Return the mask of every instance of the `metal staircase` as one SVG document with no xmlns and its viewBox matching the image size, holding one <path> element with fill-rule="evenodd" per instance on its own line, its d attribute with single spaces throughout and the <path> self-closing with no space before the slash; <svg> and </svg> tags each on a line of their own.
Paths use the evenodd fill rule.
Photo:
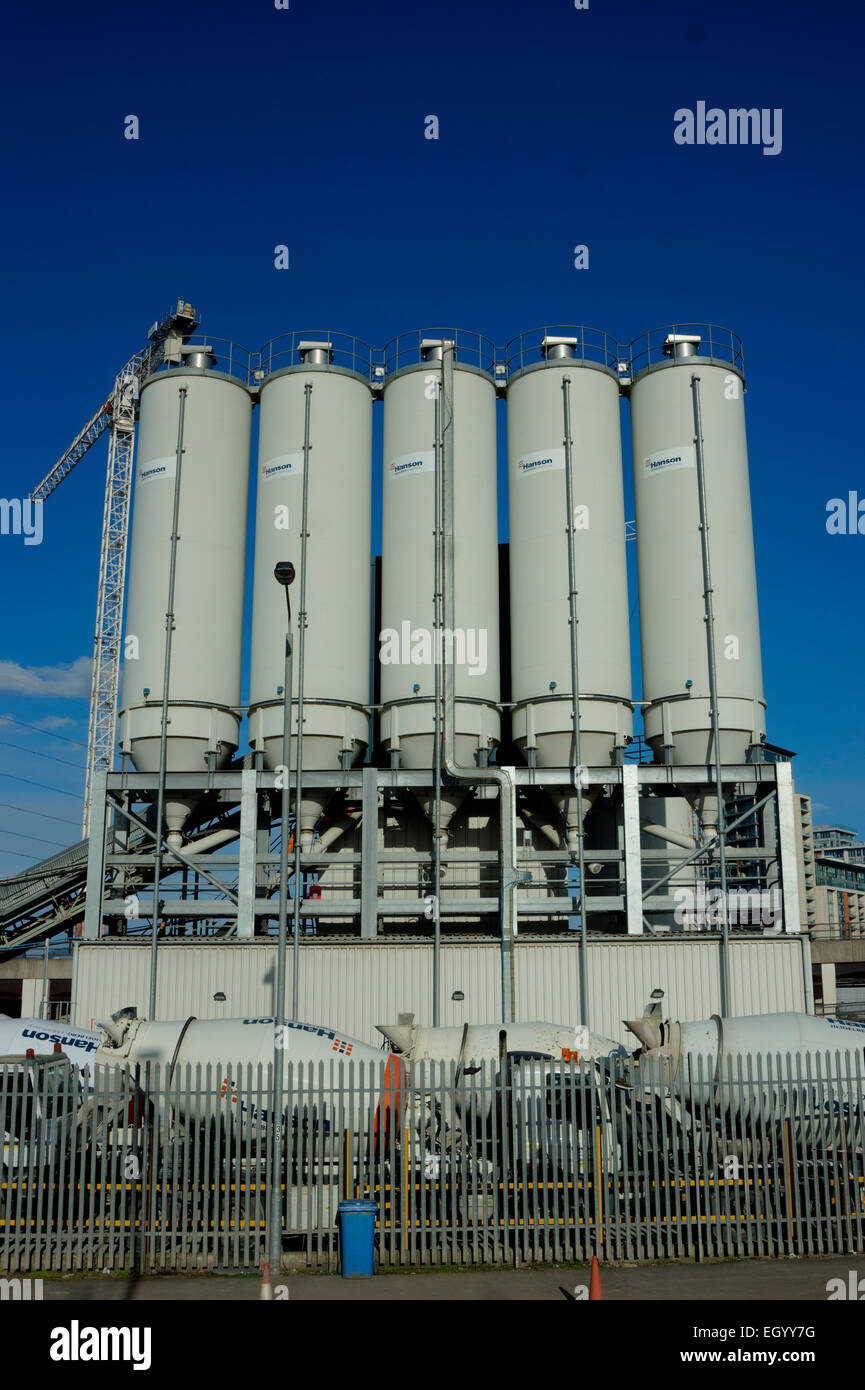
<svg viewBox="0 0 865 1390">
<path fill-rule="evenodd" d="M 10 958 L 83 921 L 86 892 L 89 841 L 85 840 L 39 863 L 25 873 L 0 881 L 0 959 Z M 142 832 L 130 840 L 129 851 L 134 852 L 152 841 L 152 835 Z M 124 879 L 124 891 L 129 891 L 139 883 L 141 875 L 127 868 Z M 106 877 L 113 880 L 120 871 L 112 868 Z"/>
</svg>

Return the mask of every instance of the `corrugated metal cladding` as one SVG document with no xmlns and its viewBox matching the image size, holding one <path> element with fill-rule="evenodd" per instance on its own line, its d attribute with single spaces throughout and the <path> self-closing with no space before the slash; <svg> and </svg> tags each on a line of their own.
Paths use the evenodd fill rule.
<svg viewBox="0 0 865 1390">
<path fill-rule="evenodd" d="M 685 941 L 621 940 L 589 943 L 589 991 L 591 1028 L 625 1043 L 631 1036 L 622 1025 L 623 1019 L 639 1017 L 653 989 L 664 989 L 664 1015 L 681 1020 L 706 1018 L 720 1011 L 719 942 L 697 938 Z M 792 936 L 778 940 L 756 939 L 731 943 L 731 1014 L 804 1011 L 807 1005 L 801 938 Z M 518 949 L 516 1010 L 518 1017 L 568 1022 L 580 1018 L 577 958 L 569 943 L 526 943 Z"/>
<path fill-rule="evenodd" d="M 430 1023 L 433 945 L 425 943 L 366 942 L 301 944 L 300 1014 L 303 1020 L 330 1025 L 363 1041 L 378 1042 L 375 1024 L 395 1022 L 400 1012 L 414 1012 L 420 1022 Z M 639 1016 L 653 988 L 665 990 L 664 1013 L 681 1020 L 706 1018 L 720 1009 L 717 940 L 621 940 L 589 943 L 590 1024 L 594 1030 L 624 1042 L 629 1037 L 621 1020 Z M 274 1012 L 275 947 L 270 942 L 216 945 L 177 943 L 159 948 L 158 1015 L 163 1018 L 272 1017 Z M 739 1014 L 806 1010 L 810 1005 L 804 981 L 810 974 L 810 954 L 797 936 L 773 940 L 759 939 L 731 942 L 732 1013 Z M 74 1021 L 83 1026 L 131 1004 L 146 1016 L 149 991 L 149 944 L 97 943 L 79 945 Z M 515 950 L 516 1018 L 568 1023 L 580 1021 L 576 942 L 522 942 Z M 442 1025 L 496 1022 L 502 1017 L 500 949 L 496 943 L 442 944 Z M 213 1000 L 216 993 L 225 993 L 225 1003 Z M 291 962 L 289 946 L 288 979 L 290 992 Z"/>
</svg>

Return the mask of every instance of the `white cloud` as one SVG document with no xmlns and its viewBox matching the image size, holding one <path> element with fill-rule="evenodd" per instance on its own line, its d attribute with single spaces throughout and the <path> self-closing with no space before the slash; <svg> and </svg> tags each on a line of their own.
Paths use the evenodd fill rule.
<svg viewBox="0 0 865 1390">
<path fill-rule="evenodd" d="M 89 698 L 91 681 L 91 661 L 89 657 L 81 656 L 69 665 L 34 667 L 25 667 L 11 661 L 0 661 L 0 692 L 70 699 Z"/>
<path fill-rule="evenodd" d="M 29 727 L 35 730 L 49 732 L 66 727 L 75 727 L 79 721 L 71 717 L 54 715 L 48 715 L 34 721 L 29 721 Z M 20 721 L 8 714 L 0 714 L 0 726 L 5 727 L 13 725 L 20 725 Z"/>
</svg>

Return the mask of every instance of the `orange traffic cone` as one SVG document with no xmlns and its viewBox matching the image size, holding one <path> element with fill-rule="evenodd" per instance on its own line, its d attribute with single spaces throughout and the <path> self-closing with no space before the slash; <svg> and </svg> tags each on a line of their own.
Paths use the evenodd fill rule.
<svg viewBox="0 0 865 1390">
<path fill-rule="evenodd" d="M 273 1293 L 270 1278 L 269 1262 L 265 1261 L 263 1268 L 262 1282 L 259 1296 L 260 1300 L 273 1300 Z"/>
<path fill-rule="evenodd" d="M 603 1296 L 599 1271 L 599 1266 L 597 1256 L 592 1256 L 589 1296 L 589 1301 L 603 1301 Z"/>
</svg>

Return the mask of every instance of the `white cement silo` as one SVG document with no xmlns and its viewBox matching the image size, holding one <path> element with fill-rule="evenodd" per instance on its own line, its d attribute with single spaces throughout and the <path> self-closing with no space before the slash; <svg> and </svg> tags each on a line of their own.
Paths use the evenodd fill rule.
<svg viewBox="0 0 865 1390">
<path fill-rule="evenodd" d="M 756 581 L 744 411 L 744 384 L 740 340 L 726 330 L 689 325 L 687 331 L 662 329 L 632 343 L 631 405 L 643 678 L 646 738 L 658 756 L 679 764 L 706 765 L 713 757 L 692 377 L 699 377 L 719 711 L 720 753 L 723 763 L 744 763 L 750 746 L 766 737 Z"/>
<path fill-rule="evenodd" d="M 120 712 L 120 742 L 139 772 L 159 772 L 167 604 L 176 472 L 180 387 L 186 390 L 184 420 L 165 771 L 202 773 L 229 761 L 238 744 L 246 523 L 252 402 L 244 382 L 217 369 L 216 350 L 188 347 L 182 368 L 159 371 L 142 387 L 134 490 L 123 672 L 123 707 Z M 172 799 L 170 792 L 165 800 L 165 823 L 175 845 L 196 797 Z M 233 368 L 245 358 L 234 349 Z"/>
<path fill-rule="evenodd" d="M 491 346 L 475 335 L 452 333 L 440 336 L 403 335 L 385 349 L 389 369 L 384 388 L 384 443 L 381 631 L 379 635 L 383 741 L 405 769 L 427 769 L 433 766 L 435 661 L 448 658 L 447 638 L 440 655 L 434 635 L 436 390 L 441 381 L 443 337 L 456 341 L 453 378 L 454 500 L 454 630 L 450 640 L 455 694 L 455 744 L 457 759 L 462 766 L 482 765 L 500 737 L 498 558 L 496 499 L 496 405 Z M 444 830 L 462 795 L 443 793 L 442 825 Z M 427 813 L 429 798 L 420 797 Z"/>
<path fill-rule="evenodd" d="M 370 348 L 344 335 L 290 334 L 267 345 L 261 356 L 266 375 L 261 388 L 260 405 L 250 697 L 250 742 L 264 756 L 265 767 L 276 768 L 282 761 L 285 592 L 273 576 L 277 561 L 291 560 L 298 576 L 290 592 L 293 616 L 293 700 L 297 702 L 300 678 L 298 631 L 302 545 L 304 467 L 308 467 L 307 494 L 306 614 L 303 684 L 303 770 L 332 770 L 354 765 L 362 759 L 368 740 L 369 721 L 371 438 Z M 327 797 L 305 790 L 301 810 L 302 829 L 307 843 Z M 296 710 L 292 723 L 292 768 L 297 768 Z M 309 438 L 305 465 L 304 449 L 307 394 L 309 401 Z"/>
<path fill-rule="evenodd" d="M 508 346 L 508 431 L 513 737 L 530 762 L 543 769 L 571 765 L 573 724 L 570 633 L 567 496 L 563 384 L 568 384 L 574 512 L 574 569 L 577 595 L 581 765 L 588 767 L 609 766 L 619 759 L 632 731 L 628 607 L 618 385 L 615 344 L 605 335 L 579 328 L 524 334 Z M 576 799 L 563 793 L 556 799 L 571 830 Z"/>
</svg>

